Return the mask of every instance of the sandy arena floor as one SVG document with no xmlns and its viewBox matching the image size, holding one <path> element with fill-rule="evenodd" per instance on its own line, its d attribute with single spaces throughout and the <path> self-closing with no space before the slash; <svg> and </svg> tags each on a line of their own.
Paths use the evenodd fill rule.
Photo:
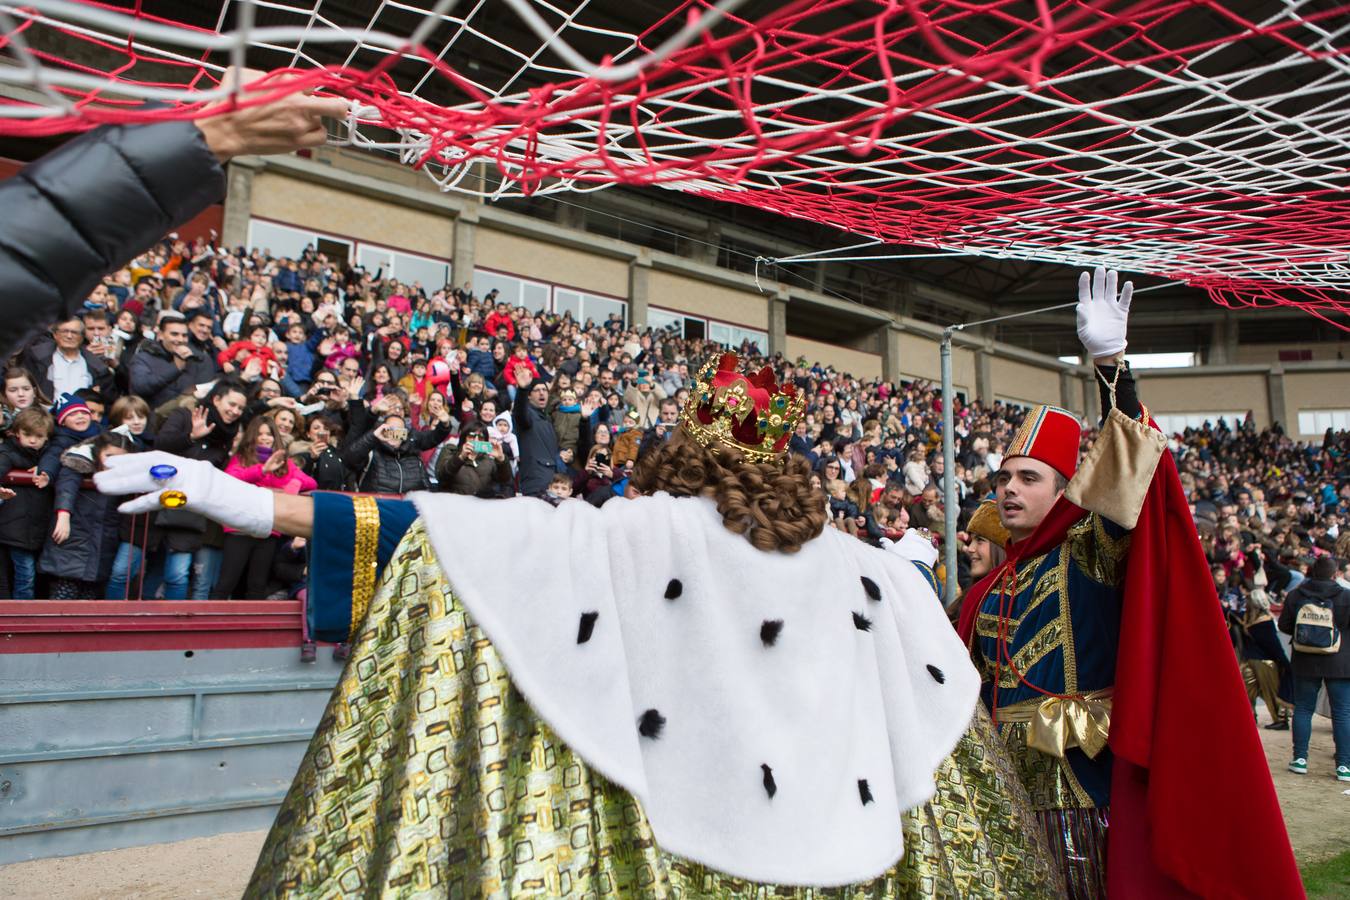
<svg viewBox="0 0 1350 900">
<path fill-rule="evenodd" d="M 264 832 L 246 832 L 158 845 L 29 862 L 0 867 L 0 895 L 11 900 L 98 900 L 102 898 L 145 898 L 149 900 L 175 900 L 179 898 L 237 898 L 243 891 L 264 838 Z M 1309 776 L 1295 776 L 1285 769 L 1289 759 L 1289 732 L 1261 732 L 1293 844 L 1300 861 L 1316 859 L 1341 851 L 1350 843 L 1350 792 L 1332 777 L 1332 740 L 1329 720 L 1315 716 Z"/>
</svg>

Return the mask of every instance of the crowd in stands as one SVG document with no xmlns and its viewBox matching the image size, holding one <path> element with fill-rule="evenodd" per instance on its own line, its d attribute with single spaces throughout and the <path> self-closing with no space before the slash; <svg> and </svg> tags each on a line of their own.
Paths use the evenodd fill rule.
<svg viewBox="0 0 1350 900">
<path fill-rule="evenodd" d="M 15 496 L 0 504 L 0 596 L 19 598 L 257 598 L 293 596 L 305 583 L 304 542 L 229 533 L 182 509 L 126 517 L 87 480 L 109 455 L 157 449 L 208 461 L 244 481 L 283 491 L 350 490 L 392 495 L 428 489 L 487 497 L 534 495 L 550 502 L 604 502 L 621 495 L 636 458 L 672 432 L 699 364 L 724 348 L 669 331 L 630 328 L 618 316 L 597 322 L 509 306 L 464 285 L 426 286 L 335 263 L 312 249 L 293 259 L 170 238 L 99 284 L 78 315 L 30 341 L 5 367 L 0 474 Z M 960 402 L 953 411 L 958 440 L 954 472 L 945 472 L 941 455 L 942 398 L 931 383 L 865 380 L 804 360 L 768 359 L 749 344 L 739 349 L 809 394 L 810 404 L 789 448 L 812 462 L 835 527 L 882 547 L 916 526 L 943 532 L 943 483 L 954 479 L 963 524 L 985 495 L 1023 411 L 1017 406 Z M 1350 532 L 1341 529 L 1350 499 L 1350 435 L 1329 433 L 1321 443 L 1295 443 L 1277 427 L 1257 431 L 1249 422 L 1213 424 L 1172 437 L 1176 456 L 1223 602 L 1236 622 L 1297 584 L 1316 555 L 1350 559 Z M 970 583 L 964 556 L 957 582 Z"/>
</svg>

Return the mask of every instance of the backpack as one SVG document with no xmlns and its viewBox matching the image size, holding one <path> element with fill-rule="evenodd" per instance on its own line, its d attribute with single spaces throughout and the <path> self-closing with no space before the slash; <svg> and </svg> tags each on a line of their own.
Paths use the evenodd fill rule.
<svg viewBox="0 0 1350 900">
<path fill-rule="evenodd" d="M 1296 651 L 1313 654 L 1335 654 L 1339 652 L 1341 644 L 1341 634 L 1334 622 L 1333 608 L 1331 604 L 1324 605 L 1318 602 L 1307 602 L 1300 607 L 1296 616 L 1293 637 L 1293 647 Z"/>
</svg>

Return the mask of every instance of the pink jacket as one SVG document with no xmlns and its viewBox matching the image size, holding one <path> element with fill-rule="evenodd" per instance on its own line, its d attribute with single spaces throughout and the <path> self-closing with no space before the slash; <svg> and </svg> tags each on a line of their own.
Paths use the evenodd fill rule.
<svg viewBox="0 0 1350 900">
<path fill-rule="evenodd" d="M 317 486 L 317 482 L 288 458 L 286 470 L 280 474 L 263 471 L 263 465 L 244 466 L 237 456 L 232 456 L 226 468 L 226 473 L 247 483 L 290 494 L 298 494 L 313 491 Z M 272 532 L 273 537 L 279 536 L 279 532 Z M 227 533 L 234 530 L 226 527 Z"/>
</svg>

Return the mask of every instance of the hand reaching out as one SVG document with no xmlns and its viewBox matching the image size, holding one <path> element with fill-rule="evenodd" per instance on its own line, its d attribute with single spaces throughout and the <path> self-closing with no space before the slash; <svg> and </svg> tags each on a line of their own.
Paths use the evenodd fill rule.
<svg viewBox="0 0 1350 900">
<path fill-rule="evenodd" d="M 304 148 L 321 146 L 327 141 L 327 131 L 322 121 L 323 117 L 346 118 L 351 108 L 349 101 L 338 98 L 321 98 L 294 91 L 272 101 L 235 109 L 228 100 L 219 105 L 221 112 L 197 123 L 211 149 L 222 162 L 243 154 L 266 155 L 288 153 Z M 232 68 L 226 70 L 222 85 L 233 86 L 237 79 L 244 87 L 239 98 L 244 101 L 285 89 L 286 77 L 266 77 L 266 73 L 247 69 L 239 71 Z"/>
<path fill-rule="evenodd" d="M 203 438 L 215 430 L 215 423 L 209 423 L 208 412 L 205 407 L 199 406 L 193 409 L 192 416 L 192 428 L 190 434 L 191 439 L 195 441 Z"/>
<path fill-rule="evenodd" d="M 1118 272 L 1099 267 L 1091 274 L 1082 272 L 1079 282 L 1079 299 L 1077 307 L 1077 333 L 1088 355 L 1095 360 L 1105 361 L 1119 356 L 1126 348 L 1127 321 L 1133 292 L 1133 282 L 1126 281 L 1117 298 Z"/>
</svg>

